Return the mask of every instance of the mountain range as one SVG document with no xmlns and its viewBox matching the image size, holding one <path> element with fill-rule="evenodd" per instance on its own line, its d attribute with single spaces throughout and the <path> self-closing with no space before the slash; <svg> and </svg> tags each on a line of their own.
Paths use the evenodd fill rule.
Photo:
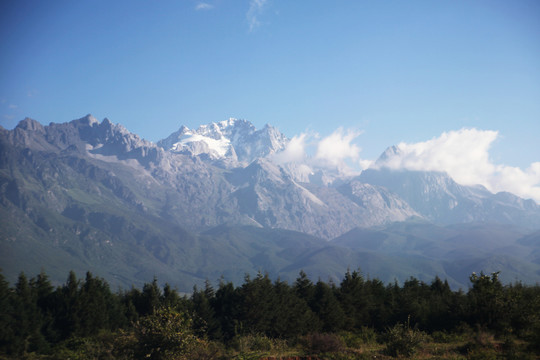
<svg viewBox="0 0 540 360">
<path fill-rule="evenodd" d="M 7 279 L 13 282 L 21 270 L 31 275 L 44 269 L 57 284 L 62 282 L 70 269 L 82 274 L 88 270 L 117 286 L 127 287 L 157 278 L 188 292 L 193 285 L 224 278 L 239 284 L 245 275 L 261 271 L 293 282 L 301 269 L 313 278 L 340 280 L 347 268 L 360 269 L 366 275 L 388 282 L 406 280 L 410 275 L 429 282 L 435 276 L 448 279 L 453 287 L 466 287 L 469 273 L 499 271 L 503 280 L 533 283 L 540 281 L 540 206 L 532 200 L 525 200 L 509 193 L 492 194 L 485 187 L 460 185 L 445 173 L 387 169 L 383 161 L 399 150 L 390 146 L 372 167 L 355 176 L 307 163 L 276 161 L 277 156 L 287 149 L 291 140 L 269 124 L 259 131 L 249 121 L 233 119 L 189 129 L 184 126 L 163 140 L 153 143 L 106 119 L 100 122 L 88 115 L 78 120 L 44 126 L 29 118 L 23 120 L 12 130 L 0 129 L 0 266 Z"/>
</svg>

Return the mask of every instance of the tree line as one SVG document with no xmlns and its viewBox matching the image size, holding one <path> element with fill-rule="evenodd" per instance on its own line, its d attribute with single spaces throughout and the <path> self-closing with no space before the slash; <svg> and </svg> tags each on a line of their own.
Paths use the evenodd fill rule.
<svg viewBox="0 0 540 360">
<path fill-rule="evenodd" d="M 402 322 L 428 333 L 457 331 L 464 326 L 482 328 L 497 334 L 509 333 L 532 343 L 540 343 L 540 285 L 502 284 L 497 273 L 470 276 L 471 285 L 467 291 L 451 289 L 448 282 L 437 277 L 428 284 L 412 277 L 401 285 L 397 283 L 385 284 L 377 279 L 367 279 L 358 271 L 347 271 L 339 284 L 319 280 L 314 282 L 302 271 L 293 283 L 271 279 L 267 274 L 259 273 L 254 277 L 246 276 L 240 287 L 221 279 L 215 288 L 208 280 L 202 288 L 195 287 L 191 295 L 182 295 L 167 283 L 161 288 L 156 278 L 142 287 L 113 292 L 106 281 L 88 272 L 84 279 L 79 279 L 74 272 L 70 272 L 64 284 L 55 288 L 44 271 L 30 279 L 22 272 L 12 287 L 0 272 L 0 354 L 14 357 L 29 353 L 50 354 L 59 343 L 94 336 L 102 332 L 129 333 L 151 315 L 163 309 L 172 309 L 177 313 L 187 317 L 194 336 L 227 344 L 238 336 L 250 334 L 260 334 L 270 338 L 293 339 L 303 335 L 315 333 L 361 332 L 368 328 L 377 333 Z"/>
</svg>

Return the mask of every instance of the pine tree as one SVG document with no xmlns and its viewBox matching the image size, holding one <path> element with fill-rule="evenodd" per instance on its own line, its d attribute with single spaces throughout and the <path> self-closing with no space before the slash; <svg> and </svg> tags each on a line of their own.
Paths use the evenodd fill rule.
<svg viewBox="0 0 540 360">
<path fill-rule="evenodd" d="M 302 270 L 301 270 L 298 277 L 295 282 L 294 286 L 294 290 L 298 297 L 304 300 L 308 304 L 312 303 L 314 295 L 315 289 L 313 282 L 309 279 L 306 273 Z"/>
<path fill-rule="evenodd" d="M 470 280 L 473 286 L 469 291 L 467 295 L 470 307 L 469 312 L 472 322 L 485 327 L 499 331 L 503 331 L 509 320 L 505 308 L 504 289 L 498 277 L 498 271 L 489 276 L 482 273 L 478 276 L 474 273 L 470 276 Z"/>
<path fill-rule="evenodd" d="M 358 270 L 351 273 L 348 269 L 340 285 L 339 292 L 339 298 L 341 306 L 347 315 L 344 327 L 349 330 L 352 330 L 368 323 L 369 313 L 368 315 L 367 301 L 364 288 L 364 279 Z"/>
<path fill-rule="evenodd" d="M 437 275 L 430 285 L 430 293 L 428 301 L 427 318 L 425 329 L 431 331 L 447 329 L 452 329 L 458 324 L 459 320 L 457 317 L 459 315 L 455 308 L 455 296 L 446 280 L 443 282 Z"/>
<path fill-rule="evenodd" d="M 235 288 L 231 282 L 226 282 L 220 281 L 219 287 L 216 293 L 213 303 L 213 307 L 215 310 L 216 319 L 219 321 L 224 341 L 228 341 L 234 337 L 239 332 L 241 332 L 239 318 L 240 320 L 241 304 L 242 302 L 239 288 Z"/>
<path fill-rule="evenodd" d="M 180 309 L 181 305 L 182 301 L 180 296 L 176 290 L 172 288 L 170 284 L 166 283 L 164 286 L 163 291 L 161 302 L 164 307 L 177 308 L 179 309 L 176 310 L 182 310 Z"/>
<path fill-rule="evenodd" d="M 240 289 L 241 301 L 241 320 L 248 330 L 256 333 L 267 334 L 271 331 L 272 323 L 272 302 L 274 301 L 273 286 L 268 274 L 263 275 L 260 271 L 256 278 L 252 280 L 248 277 Z"/>
<path fill-rule="evenodd" d="M 312 309 L 318 316 L 321 322 L 322 331 L 327 332 L 335 332 L 343 329 L 345 322 L 345 314 L 338 301 L 335 295 L 334 288 L 319 280 L 316 284 L 313 302 L 310 304 Z"/>
<path fill-rule="evenodd" d="M 31 279 L 30 283 L 36 299 L 41 318 L 41 332 L 48 343 L 57 341 L 59 335 L 58 330 L 54 327 L 55 307 L 55 299 L 54 288 L 44 270 L 41 270 L 40 274 L 37 275 L 35 279 Z"/>
<path fill-rule="evenodd" d="M 213 288 L 208 280 L 205 281 L 205 289 L 200 291 L 195 287 L 192 297 L 192 301 L 195 313 L 194 322 L 194 328 L 198 335 L 202 336 L 203 334 L 207 334 L 212 339 L 221 339 L 222 337 L 221 329 L 219 321 L 215 318 L 215 312 L 211 304 L 215 299 L 215 293 Z"/>
<path fill-rule="evenodd" d="M 118 297 L 114 296 L 110 290 L 108 283 L 103 279 L 94 277 L 90 272 L 87 272 L 85 280 L 81 287 L 80 296 L 80 301 L 81 305 L 79 314 L 80 318 L 80 323 L 79 336 L 87 336 L 97 334 L 99 330 L 114 330 L 127 322 L 120 305 Z"/>
<path fill-rule="evenodd" d="M 394 308 L 394 286 L 387 287 L 378 279 L 370 279 L 365 282 L 365 293 L 368 300 L 368 311 L 369 317 L 368 326 L 378 330 L 383 330 L 389 326 L 395 324 L 393 318 L 392 320 Z"/>
<path fill-rule="evenodd" d="M 151 314 L 155 311 L 161 307 L 161 300 L 162 294 L 155 276 L 151 284 L 145 283 L 143 287 L 142 293 L 136 306 L 139 313 L 139 315 L 143 316 Z"/>
<path fill-rule="evenodd" d="M 286 282 L 277 280 L 274 284 L 274 299 L 272 310 L 273 317 L 272 321 L 273 325 L 271 333 L 271 337 L 286 338 L 290 338 L 298 335 L 305 334 L 311 331 L 313 326 L 317 321 L 316 317 L 308 306 L 306 301 L 298 296 L 294 289 L 289 286 Z"/>
<path fill-rule="evenodd" d="M 13 345 L 15 341 L 15 323 L 13 306 L 14 302 L 13 297 L 14 295 L 1 271 L 0 274 L 0 353 L 4 352 L 10 354 L 13 352 Z"/>
<path fill-rule="evenodd" d="M 15 293 L 12 299 L 13 301 L 12 306 L 15 323 L 14 333 L 13 352 L 19 355 L 25 354 L 29 352 L 40 351 L 45 351 L 48 345 L 41 332 L 42 321 L 42 317 L 37 304 L 37 297 L 32 287 L 25 274 L 21 273 L 15 286 Z"/>
<path fill-rule="evenodd" d="M 61 289 L 57 297 L 56 324 L 56 328 L 60 330 L 62 340 L 63 339 L 67 339 L 68 337 L 78 333 L 80 329 L 80 313 L 81 309 L 80 288 L 80 283 L 73 271 L 70 271 L 66 282 Z"/>
</svg>

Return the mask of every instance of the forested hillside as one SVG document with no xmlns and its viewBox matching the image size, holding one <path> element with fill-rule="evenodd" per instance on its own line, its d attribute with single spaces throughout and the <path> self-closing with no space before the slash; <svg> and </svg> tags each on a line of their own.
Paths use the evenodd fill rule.
<svg viewBox="0 0 540 360">
<path fill-rule="evenodd" d="M 540 354 L 540 285 L 530 286 L 519 283 L 503 285 L 497 275 L 471 274 L 469 291 L 452 291 L 447 282 L 437 278 L 428 283 L 411 278 L 402 285 L 382 283 L 379 279 L 365 279 L 359 271 L 347 272 L 340 283 L 313 282 L 301 271 L 294 284 L 272 279 L 260 272 L 255 278 L 246 277 L 241 286 L 222 281 L 215 287 L 208 281 L 203 289 L 195 288 L 190 296 L 180 294 L 168 285 L 160 287 L 157 278 L 138 289 L 112 291 L 107 282 L 88 273 L 81 280 L 71 271 L 63 286 L 53 287 L 45 272 L 29 279 L 23 273 L 12 287 L 0 276 L 0 354 L 8 358 L 61 359 L 99 358 L 104 359 L 149 358 L 154 359 L 227 359 L 261 358 L 275 352 L 335 359 L 365 358 L 370 351 L 381 356 L 410 355 L 434 342 L 454 344 L 453 353 L 460 358 L 470 358 L 475 353 L 485 353 L 506 358 L 534 358 Z"/>
</svg>

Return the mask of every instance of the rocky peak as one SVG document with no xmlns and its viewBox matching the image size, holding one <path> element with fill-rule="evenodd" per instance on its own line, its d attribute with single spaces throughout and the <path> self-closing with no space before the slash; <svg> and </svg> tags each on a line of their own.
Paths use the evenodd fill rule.
<svg viewBox="0 0 540 360">
<path fill-rule="evenodd" d="M 83 126 L 89 126 L 91 127 L 99 125 L 99 122 L 93 115 L 89 114 L 84 117 L 76 120 L 71 121 L 71 124 L 78 126 L 82 125 Z"/>
<path fill-rule="evenodd" d="M 37 121 L 28 117 L 20 121 L 16 127 L 16 128 L 28 131 L 38 131 L 43 133 L 44 131 L 44 127 Z"/>
<path fill-rule="evenodd" d="M 376 161 L 375 164 L 376 167 L 383 167 L 393 158 L 401 153 L 401 150 L 396 146 L 390 146 L 382 153 Z"/>
</svg>

